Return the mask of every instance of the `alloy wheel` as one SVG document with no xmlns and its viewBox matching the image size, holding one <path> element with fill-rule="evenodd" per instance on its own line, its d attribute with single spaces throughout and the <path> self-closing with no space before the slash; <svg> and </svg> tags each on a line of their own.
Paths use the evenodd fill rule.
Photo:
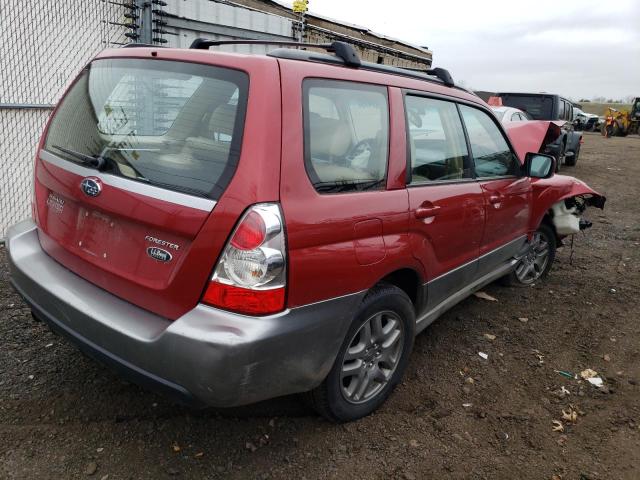
<svg viewBox="0 0 640 480">
<path fill-rule="evenodd" d="M 341 370 L 341 389 L 343 397 L 350 403 L 358 404 L 366 402 L 378 395 L 388 383 L 397 367 L 402 355 L 405 334 L 403 324 L 399 316 L 394 311 L 383 311 L 373 315 L 363 323 L 352 339 L 344 355 Z"/>
<path fill-rule="evenodd" d="M 537 230 L 533 235 L 529 248 L 516 267 L 515 272 L 518 281 L 524 284 L 531 284 L 541 277 L 545 270 L 549 261 L 549 255 L 550 251 L 549 240 L 543 233 Z"/>
</svg>

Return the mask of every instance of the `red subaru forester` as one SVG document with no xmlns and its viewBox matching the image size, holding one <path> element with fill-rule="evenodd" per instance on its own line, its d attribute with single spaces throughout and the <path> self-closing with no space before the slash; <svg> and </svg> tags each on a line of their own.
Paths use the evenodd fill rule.
<svg viewBox="0 0 640 480">
<path fill-rule="evenodd" d="M 302 391 L 319 412 L 333 421 L 347 421 L 369 414 L 384 402 L 405 372 L 415 336 L 448 308 L 499 277 L 515 285 L 530 285 L 548 272 L 562 238 L 589 225 L 579 217 L 588 204 L 602 208 L 605 199 L 574 178 L 554 174 L 554 159 L 536 152 L 521 155 L 482 99 L 454 85 L 445 69 L 418 72 L 362 62 L 353 46 L 337 42 L 324 47 L 327 52 L 280 48 L 266 55 L 243 55 L 207 51 L 215 42 L 197 40 L 192 49 L 126 48 L 105 51 L 85 67 L 58 104 L 42 136 L 35 162 L 33 218 L 12 227 L 7 238 L 12 283 L 39 318 L 95 358 L 116 368 L 125 376 L 193 405 L 232 406 Z"/>
</svg>

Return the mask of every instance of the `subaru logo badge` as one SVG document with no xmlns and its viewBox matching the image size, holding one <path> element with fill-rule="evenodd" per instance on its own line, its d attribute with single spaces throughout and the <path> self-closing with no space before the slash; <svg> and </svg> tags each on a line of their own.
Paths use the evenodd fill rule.
<svg viewBox="0 0 640 480">
<path fill-rule="evenodd" d="M 81 185 L 82 190 L 87 196 L 94 197 L 98 196 L 102 190 L 102 183 L 99 178 L 95 177 L 87 177 L 82 180 Z"/>
<path fill-rule="evenodd" d="M 168 262 L 172 260 L 172 256 L 171 253 L 163 249 L 156 247 L 148 247 L 146 251 L 148 256 L 156 260 L 163 262 Z"/>
</svg>

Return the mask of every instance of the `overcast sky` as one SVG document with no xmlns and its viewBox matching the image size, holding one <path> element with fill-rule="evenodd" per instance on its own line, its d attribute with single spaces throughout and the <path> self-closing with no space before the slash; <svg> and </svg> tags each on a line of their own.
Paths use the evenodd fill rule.
<svg viewBox="0 0 640 480">
<path fill-rule="evenodd" d="M 490 0 L 476 1 L 437 0 L 309 0 L 310 11 L 339 20 L 364 26 L 374 31 L 429 48 L 434 52 L 434 65 L 449 69 L 456 81 L 462 80 L 466 86 L 477 90 L 551 92 L 568 96 L 575 100 L 599 96 L 619 98 L 631 95 L 640 96 L 640 0 Z"/>
</svg>

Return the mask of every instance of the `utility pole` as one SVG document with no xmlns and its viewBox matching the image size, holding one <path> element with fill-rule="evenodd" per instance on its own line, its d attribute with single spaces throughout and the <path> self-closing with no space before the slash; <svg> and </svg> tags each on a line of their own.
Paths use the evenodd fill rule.
<svg viewBox="0 0 640 480">
<path fill-rule="evenodd" d="M 308 9 L 309 0 L 294 0 L 292 9 L 294 13 L 297 13 L 299 17 L 300 27 L 298 31 L 298 36 L 300 37 L 296 39 L 300 42 L 304 42 L 305 36 L 306 13 Z"/>
<path fill-rule="evenodd" d="M 152 20 L 152 13 L 151 2 L 147 0 L 135 0 L 134 4 L 136 8 L 136 12 L 138 16 L 138 22 L 139 28 L 137 32 L 138 38 L 136 39 L 136 43 L 151 44 L 153 43 Z"/>
</svg>

